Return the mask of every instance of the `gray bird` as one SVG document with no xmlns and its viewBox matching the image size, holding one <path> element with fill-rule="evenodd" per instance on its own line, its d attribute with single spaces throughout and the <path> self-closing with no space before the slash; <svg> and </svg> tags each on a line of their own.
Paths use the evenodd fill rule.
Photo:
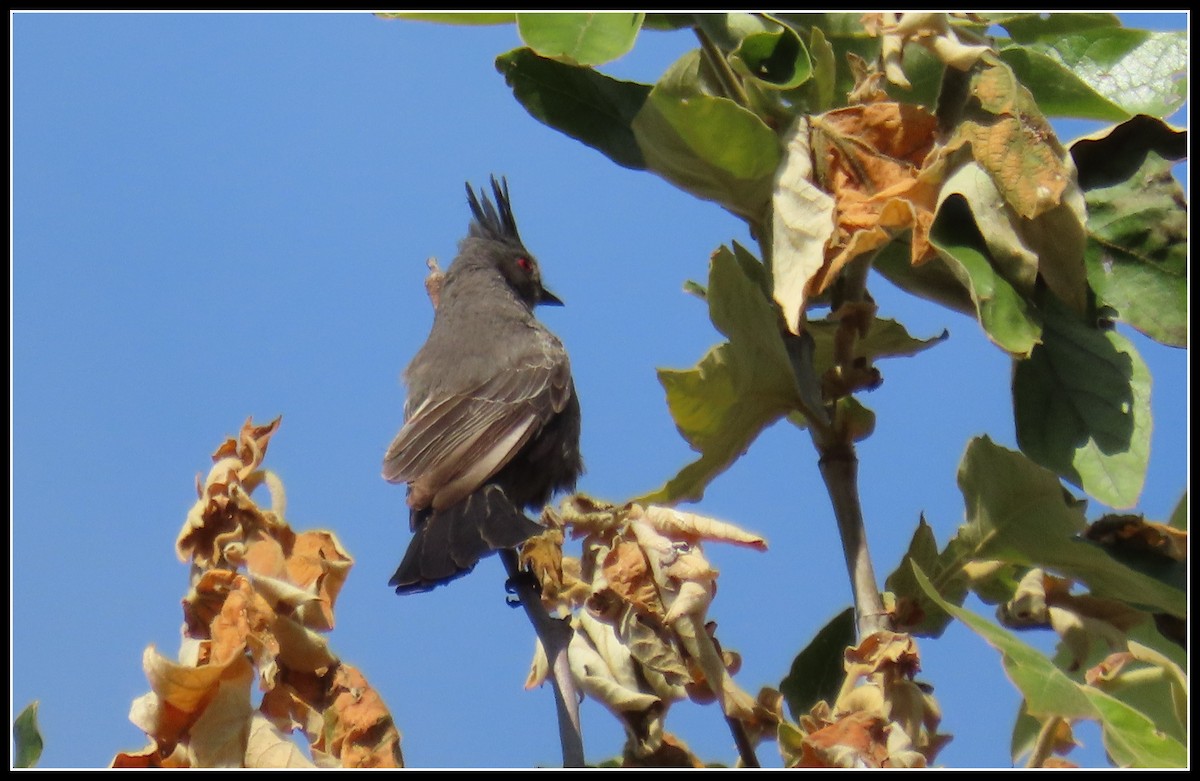
<svg viewBox="0 0 1200 781">
<path fill-rule="evenodd" d="M 581 416 L 567 354 L 560 340 L 536 319 L 533 310 L 537 304 L 563 305 L 559 299 L 543 287 L 538 263 L 520 239 L 510 203 L 507 182 L 490 178 L 495 206 L 482 191 L 478 199 L 468 182 L 467 197 L 474 218 L 444 279 L 430 334 L 403 374 L 408 390 L 404 424 L 383 458 L 383 477 L 393 483 L 407 483 L 412 539 L 401 563 L 389 583 L 399 594 L 424 591 L 471 571 L 480 558 L 496 550 L 515 547 L 544 529 L 525 514 L 526 508 L 541 509 L 558 490 L 572 490 L 583 468 L 579 447 Z"/>
</svg>

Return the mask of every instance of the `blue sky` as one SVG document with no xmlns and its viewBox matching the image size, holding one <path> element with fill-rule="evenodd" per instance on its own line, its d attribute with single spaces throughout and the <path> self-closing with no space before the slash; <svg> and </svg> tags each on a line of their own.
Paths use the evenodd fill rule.
<svg viewBox="0 0 1200 781">
<path fill-rule="evenodd" d="M 139 661 L 147 643 L 174 656 L 189 571 L 174 555 L 174 541 L 214 448 L 250 415 L 260 422 L 284 415 L 266 462 L 285 482 L 293 527 L 333 529 L 357 563 L 339 600 L 332 649 L 362 670 L 391 707 L 411 766 L 530 766 L 560 762 L 550 690 L 522 691 L 534 639 L 522 612 L 506 608 L 499 560 L 488 558 L 471 576 L 428 594 L 399 598 L 385 585 L 409 539 L 403 491 L 378 477 L 381 455 L 402 420 L 401 370 L 423 341 L 432 315 L 422 282 L 430 255 L 448 266 L 469 219 L 462 183 L 507 174 L 522 234 L 565 307 L 540 312 L 569 349 L 584 415 L 585 493 L 619 501 L 656 487 L 694 457 L 669 418 L 654 369 L 691 367 L 718 338 L 702 303 L 681 291 L 686 279 L 704 280 L 709 254 L 721 244 L 750 241 L 740 220 L 645 173 L 629 171 L 527 116 L 492 65 L 495 55 L 520 45 L 514 27 L 455 28 L 344 14 L 20 14 L 13 16 L 12 323 L 12 708 L 38 699 L 46 747 L 41 766 L 96 767 L 146 742 L 126 717 L 132 700 L 148 689 Z M 964 518 L 955 469 L 969 439 L 981 433 L 1014 448 L 1008 358 L 988 343 L 975 321 L 907 296 L 876 277 L 871 287 L 882 311 L 922 338 L 950 330 L 948 341 L 914 358 L 882 362 L 885 384 L 863 400 L 879 415 L 876 434 L 860 446 L 861 486 L 871 550 L 880 579 L 895 567 L 922 512 L 943 544 Z M 693 509 L 765 535 L 770 552 L 708 546 L 707 554 L 723 574 L 712 610 L 722 643 L 742 654 L 741 687 L 777 686 L 795 654 L 851 599 L 832 516 L 808 436 L 783 423 L 766 431 Z M 954 740 L 938 758 L 946 766 L 1007 766 L 1009 732 L 1019 701 L 991 648 L 957 624 L 939 641 L 920 641 L 925 680 L 933 684 Z M 1152 461 L 1139 510 L 1165 519 L 1187 484 L 1187 354 L 1131 334 L 1154 376 Z M 733 762 L 736 753 L 718 710 L 684 703 L 673 707 L 666 725 L 707 760 Z M 628 57 L 604 68 L 614 76 L 651 81 L 695 42 L 687 35 L 646 32 Z M 619 753 L 622 729 L 593 702 L 582 713 L 589 762 Z M 1084 729 L 1080 762 L 1103 763 L 1098 732 Z M 1141 15 L 1130 25 L 1179 30 L 1186 17 Z M 766 763 L 778 763 L 770 744 L 759 749 Z"/>
</svg>

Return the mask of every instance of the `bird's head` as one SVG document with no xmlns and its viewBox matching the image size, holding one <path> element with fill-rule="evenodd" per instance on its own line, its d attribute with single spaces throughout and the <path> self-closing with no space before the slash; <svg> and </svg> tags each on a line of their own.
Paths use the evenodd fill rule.
<svg viewBox="0 0 1200 781">
<path fill-rule="evenodd" d="M 468 182 L 466 188 L 473 219 L 469 227 L 468 239 L 480 239 L 487 243 L 485 250 L 488 258 L 519 298 L 531 308 L 539 304 L 562 305 L 562 301 L 543 286 L 537 261 L 525 247 L 519 235 L 511 207 L 507 183 L 503 177 L 498 181 L 493 175 L 491 185 L 495 200 L 495 205 L 481 189 L 478 197 Z"/>
</svg>

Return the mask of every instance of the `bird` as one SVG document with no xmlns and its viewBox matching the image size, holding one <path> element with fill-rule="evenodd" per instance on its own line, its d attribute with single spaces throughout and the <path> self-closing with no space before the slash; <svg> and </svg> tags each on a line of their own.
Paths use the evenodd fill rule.
<svg viewBox="0 0 1200 781">
<path fill-rule="evenodd" d="M 514 548 L 545 529 L 526 515 L 526 509 L 542 509 L 557 491 L 572 491 L 584 469 L 580 450 L 581 410 L 564 344 L 533 313 L 538 305 L 562 306 L 563 302 L 543 285 L 539 264 L 520 237 L 512 210 L 507 179 L 491 176 L 493 203 L 481 188 L 477 197 L 469 181 L 465 186 L 472 219 L 442 282 L 429 335 L 402 374 L 407 390 L 404 424 L 384 455 L 382 475 L 390 483 L 406 483 L 411 537 L 406 553 L 389 583 L 400 594 L 425 592 L 470 572 L 481 558 L 495 551 Z"/>
</svg>

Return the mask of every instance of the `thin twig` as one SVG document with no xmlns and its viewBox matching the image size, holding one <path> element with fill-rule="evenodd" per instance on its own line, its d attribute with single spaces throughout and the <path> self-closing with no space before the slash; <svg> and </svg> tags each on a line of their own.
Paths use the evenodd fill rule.
<svg viewBox="0 0 1200 781">
<path fill-rule="evenodd" d="M 572 632 L 565 622 L 550 616 L 543 605 L 536 581 L 520 570 L 517 552 L 505 548 L 499 552 L 514 590 L 542 645 L 550 665 L 550 678 L 555 697 L 564 767 L 583 767 L 585 762 L 579 714 L 579 698 L 569 667 L 567 648 Z"/>
<path fill-rule="evenodd" d="M 753 745 L 748 736 L 741 721 L 731 716 L 725 716 L 726 720 L 734 739 L 741 761 L 742 767 L 749 768 L 757 768 L 761 767 Z"/>
<path fill-rule="evenodd" d="M 703 56 L 712 68 L 726 96 L 745 108 L 749 108 L 750 102 L 749 97 L 739 81 L 737 74 L 733 72 L 724 54 L 712 39 L 699 26 L 694 26 L 693 30 L 700 43 Z"/>
</svg>

